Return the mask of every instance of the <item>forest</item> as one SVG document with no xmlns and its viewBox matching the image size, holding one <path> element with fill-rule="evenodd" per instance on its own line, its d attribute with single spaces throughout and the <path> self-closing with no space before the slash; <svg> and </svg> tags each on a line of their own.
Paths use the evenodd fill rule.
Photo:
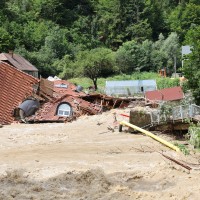
<svg viewBox="0 0 200 200">
<path fill-rule="evenodd" d="M 76 77 L 88 77 L 93 80 L 94 85 L 97 87 L 97 79 L 120 74 L 131 74 L 135 72 L 156 72 L 162 68 L 166 68 L 169 75 L 176 70 L 183 73 L 188 80 L 188 87 L 192 90 L 197 102 L 200 103 L 200 34 L 200 0 L 0 0 L 0 52 L 7 52 L 11 50 L 23 56 L 38 68 L 42 77 L 47 77 L 50 75 L 57 75 L 64 79 L 68 79 Z M 184 45 L 191 45 L 192 53 L 188 55 L 184 62 L 184 66 L 181 65 L 182 61 L 181 48 Z"/>
</svg>

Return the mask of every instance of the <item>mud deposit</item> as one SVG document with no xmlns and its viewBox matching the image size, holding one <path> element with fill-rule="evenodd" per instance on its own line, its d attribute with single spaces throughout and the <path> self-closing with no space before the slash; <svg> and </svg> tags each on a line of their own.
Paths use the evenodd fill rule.
<svg viewBox="0 0 200 200">
<path fill-rule="evenodd" d="M 132 199 L 151 200 L 159 199 L 166 200 L 193 200 L 200 199 L 200 168 L 198 164 L 200 159 L 199 153 L 184 156 L 183 154 L 175 152 L 148 137 L 138 134 L 130 134 L 126 132 L 126 128 L 123 127 L 123 132 L 118 132 L 118 125 L 113 117 L 113 112 L 117 112 L 117 120 L 127 120 L 119 115 L 128 111 L 124 110 L 116 110 L 96 116 L 84 116 L 72 123 L 60 124 L 16 124 L 4 127 L 0 129 L 0 200 L 28 200 L 54 200 L 58 199 L 81 200 L 134 200 Z M 189 171 L 163 157 L 158 151 L 162 152 L 178 160 L 183 160 L 189 163 L 196 163 L 195 169 Z M 158 135 L 170 142 L 174 142 L 174 137 L 164 134 Z"/>
<path fill-rule="evenodd" d="M 130 173 L 128 174 L 124 173 L 106 174 L 100 169 L 95 169 L 93 170 L 89 170 L 85 172 L 74 172 L 76 171 L 61 174 L 57 176 L 50 178 L 44 181 L 34 181 L 30 179 L 26 173 L 22 170 L 7 171 L 6 174 L 0 177 L 0 199 L 17 199 L 21 200 L 26 199 L 81 199 L 131 199 L 135 197 L 139 198 L 141 195 L 137 192 L 162 191 L 174 185 L 167 181 L 156 181 L 158 182 L 145 181 L 142 176 L 135 175 Z"/>
</svg>

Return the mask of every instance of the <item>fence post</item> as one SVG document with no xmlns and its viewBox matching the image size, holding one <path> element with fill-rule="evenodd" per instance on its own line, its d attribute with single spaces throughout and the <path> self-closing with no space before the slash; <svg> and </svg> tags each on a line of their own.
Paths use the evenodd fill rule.
<svg viewBox="0 0 200 200">
<path fill-rule="evenodd" d="M 183 122 L 183 115 L 182 110 L 183 112 L 182 106 L 180 106 L 180 110 L 182 122 Z"/>
<path fill-rule="evenodd" d="M 191 105 L 189 105 L 189 117 L 192 118 L 193 116 L 193 106 Z"/>
<path fill-rule="evenodd" d="M 174 115 L 175 111 L 173 108 L 172 112 L 172 116 L 173 122 L 174 124 L 175 113 Z M 175 107 L 175 109 L 176 109 L 176 108 Z"/>
</svg>

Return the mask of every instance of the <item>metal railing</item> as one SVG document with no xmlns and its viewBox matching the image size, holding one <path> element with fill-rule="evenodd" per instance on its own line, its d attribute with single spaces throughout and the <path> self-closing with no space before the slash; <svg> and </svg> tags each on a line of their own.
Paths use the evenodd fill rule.
<svg viewBox="0 0 200 200">
<path fill-rule="evenodd" d="M 200 115 L 200 106 L 194 105 L 196 104 L 192 104 L 190 105 L 183 105 L 175 107 L 172 112 L 172 116 L 174 121 L 177 120 L 182 120 L 191 118 L 195 118 L 195 116 Z"/>
<path fill-rule="evenodd" d="M 196 104 L 193 104 L 189 105 L 184 105 L 178 106 L 173 108 L 171 117 L 170 118 L 168 117 L 164 114 L 162 112 L 162 115 L 160 110 L 152 111 L 151 114 L 151 123 L 152 125 L 159 124 L 162 122 L 166 122 L 168 120 L 174 120 L 172 121 L 180 120 L 185 121 L 183 120 L 190 119 L 196 119 L 200 121 L 200 106 L 194 105 Z"/>
</svg>

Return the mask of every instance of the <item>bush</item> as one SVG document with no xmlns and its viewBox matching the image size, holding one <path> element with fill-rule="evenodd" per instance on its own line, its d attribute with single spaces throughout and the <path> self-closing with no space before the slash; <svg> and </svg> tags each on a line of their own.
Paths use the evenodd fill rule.
<svg viewBox="0 0 200 200">
<path fill-rule="evenodd" d="M 194 147 L 195 148 L 200 148 L 200 123 L 194 124 L 192 123 L 189 128 L 188 131 L 188 133 L 190 137 L 190 142 Z"/>
<path fill-rule="evenodd" d="M 160 78 L 156 79 L 157 84 L 157 88 L 160 89 L 169 88 L 177 86 L 180 86 L 180 83 L 178 78 L 174 79 L 168 78 Z"/>
<path fill-rule="evenodd" d="M 176 143 L 173 145 L 177 146 L 184 155 L 189 155 L 190 153 L 189 149 L 183 144 L 180 144 Z"/>
</svg>

